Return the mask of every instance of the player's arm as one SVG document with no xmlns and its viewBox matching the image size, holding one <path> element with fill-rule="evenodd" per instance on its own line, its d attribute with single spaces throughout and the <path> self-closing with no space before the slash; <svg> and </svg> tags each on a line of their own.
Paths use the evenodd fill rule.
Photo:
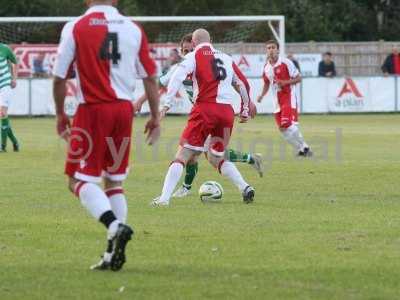
<svg viewBox="0 0 400 300">
<path fill-rule="evenodd" d="M 72 32 L 73 27 L 71 23 L 67 23 L 64 27 L 61 36 L 60 44 L 58 50 L 57 57 L 53 71 L 54 78 L 53 83 L 53 95 L 55 103 L 57 122 L 57 133 L 64 138 L 68 137 L 70 125 L 69 119 L 65 113 L 64 109 L 64 105 L 67 89 L 66 85 L 71 67 L 75 58 L 76 47 Z"/>
<path fill-rule="evenodd" d="M 234 62 L 233 64 L 232 62 L 233 72 L 233 80 L 232 85 L 237 88 L 238 91 L 241 97 L 241 110 L 240 114 L 241 120 L 242 122 L 246 122 L 248 119 L 250 115 L 250 108 L 249 110 L 251 100 L 250 99 L 250 86 L 247 79 Z"/>
<path fill-rule="evenodd" d="M 260 103 L 261 103 L 266 94 L 268 93 L 270 85 L 270 82 L 268 78 L 265 74 L 265 71 L 263 74 L 263 83 L 264 81 L 263 87 L 261 92 L 257 98 L 257 102 Z"/>
<path fill-rule="evenodd" d="M 189 74 L 193 73 L 195 68 L 195 60 L 194 55 L 188 54 L 182 62 L 178 64 L 176 68 L 172 74 L 168 84 L 164 107 L 162 113 L 166 113 L 169 109 L 175 96 L 178 92 L 183 84 L 183 82 Z"/>
<path fill-rule="evenodd" d="M 160 135 L 159 101 L 158 84 L 156 74 L 156 65 L 154 61 L 150 56 L 147 37 L 145 33 L 140 26 L 141 33 L 141 37 L 140 46 L 138 54 L 137 65 L 137 73 L 141 79 L 142 77 L 145 93 L 149 102 L 150 114 L 150 120 L 146 123 L 144 132 L 147 136 L 146 141 L 151 145 L 155 143 L 158 139 Z"/>
<path fill-rule="evenodd" d="M 9 51 L 8 56 L 8 60 L 10 64 L 12 80 L 11 83 L 11 87 L 14 88 L 16 87 L 16 82 L 18 70 L 17 59 L 12 49 L 7 47 Z"/>
</svg>

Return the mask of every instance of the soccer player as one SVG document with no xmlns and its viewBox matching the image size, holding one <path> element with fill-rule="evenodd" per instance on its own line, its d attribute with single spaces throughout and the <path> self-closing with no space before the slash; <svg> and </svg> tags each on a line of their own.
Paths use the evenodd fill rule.
<svg viewBox="0 0 400 300">
<path fill-rule="evenodd" d="M 233 149 L 226 149 L 224 158 L 232 162 L 239 162 L 248 164 L 254 168 L 258 173 L 261 178 L 263 175 L 263 171 L 262 158 L 260 154 L 245 153 L 237 151 Z M 189 195 L 195 178 L 198 172 L 198 163 L 197 158 L 194 158 L 188 162 L 185 169 L 186 173 L 184 177 L 184 181 L 181 187 L 177 189 L 173 195 L 173 197 L 181 198 Z M 183 37 L 180 43 L 181 53 L 184 56 L 193 51 L 192 34 L 190 33 Z M 176 59 L 175 62 L 168 71 L 159 78 L 159 83 L 161 87 L 166 87 L 168 84 L 172 75 L 178 66 L 180 60 Z M 188 96 L 189 101 L 193 104 L 193 82 L 190 75 L 182 82 Z M 161 117 L 164 117 L 172 105 L 172 101 L 170 101 L 165 103 L 161 111 Z M 135 104 L 139 111 L 142 105 L 146 100 L 146 94 L 143 94 Z M 160 91 L 160 93 L 164 91 Z"/>
<path fill-rule="evenodd" d="M 65 171 L 69 179 L 69 188 L 80 200 L 82 204 L 94 218 L 101 222 L 107 229 L 108 246 L 100 262 L 91 269 L 110 269 L 116 271 L 122 268 L 125 261 L 125 248 L 134 231 L 126 224 L 127 214 L 127 205 L 122 183 L 127 178 L 132 126 L 134 111 L 132 103 L 136 79 L 141 77 L 149 99 L 151 118 L 146 125 L 147 139 L 151 145 L 159 137 L 159 105 L 158 88 L 155 76 L 156 72 L 156 65 L 149 55 L 147 38 L 140 26 L 120 14 L 114 6 L 118 1 L 104 0 L 86 0 L 89 8 L 85 14 L 73 22 L 67 23 L 63 29 L 54 71 L 55 76 L 53 89 L 56 107 L 58 133 L 68 139 L 69 149 Z M 66 83 L 73 65 L 78 83 L 78 95 L 79 105 L 71 127 L 69 120 L 64 111 L 64 103 L 66 92 Z M 104 179 L 104 191 L 98 184 Z"/>
<path fill-rule="evenodd" d="M 267 56 L 267 62 L 264 68 L 263 75 L 264 82 L 263 89 L 256 101 L 260 103 L 269 90 L 270 86 L 272 86 L 275 120 L 280 131 L 287 142 L 292 145 L 298 156 L 313 156 L 310 148 L 304 140 L 299 128 L 298 122 L 298 118 L 296 84 L 301 81 L 301 75 L 291 60 L 279 57 L 279 45 L 274 39 L 266 42 Z"/>
<path fill-rule="evenodd" d="M 6 45 L 0 43 L 0 107 L 1 129 L 1 141 L 0 152 L 6 152 L 7 140 L 7 136 L 13 144 L 13 150 L 17 153 L 19 150 L 19 144 L 12 130 L 8 116 L 8 109 L 12 96 L 12 91 L 17 85 L 16 79 L 17 75 L 17 60 L 12 50 Z"/>
<path fill-rule="evenodd" d="M 232 105 L 233 93 L 231 85 L 238 85 L 242 100 L 242 109 L 240 116 L 242 122 L 247 122 L 249 118 L 249 108 L 250 98 L 246 85 L 238 75 L 240 72 L 230 56 L 213 48 L 210 42 L 210 35 L 205 29 L 197 29 L 193 34 L 194 51 L 186 55 L 184 60 L 177 67 L 168 84 L 167 101 L 171 100 L 179 90 L 183 82 L 188 76 L 192 75 L 195 103 L 189 117 L 187 125 L 182 134 L 178 151 L 176 155 L 176 159 L 172 162 L 166 175 L 161 196 L 154 199 L 151 205 L 158 206 L 169 206 L 170 199 L 175 188 L 180 179 L 186 164 L 206 151 L 209 162 L 236 185 L 242 194 L 245 204 L 253 201 L 255 191 L 244 179 L 234 164 L 224 159 L 225 149 L 229 142 L 234 122 L 234 113 Z M 209 146 L 205 149 L 205 142 L 211 136 Z"/>
</svg>

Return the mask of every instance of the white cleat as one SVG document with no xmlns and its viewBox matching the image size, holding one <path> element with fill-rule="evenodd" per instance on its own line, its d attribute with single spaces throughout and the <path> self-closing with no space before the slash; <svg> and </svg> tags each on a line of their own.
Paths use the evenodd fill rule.
<svg viewBox="0 0 400 300">
<path fill-rule="evenodd" d="M 264 170 L 263 165 L 263 160 L 261 154 L 257 153 L 253 154 L 252 155 L 253 160 L 254 158 L 255 163 L 251 165 L 258 173 L 260 177 L 263 177 Z"/>
<path fill-rule="evenodd" d="M 191 189 L 189 189 L 185 186 L 184 185 L 182 186 L 177 190 L 176 191 L 173 195 L 173 197 L 178 198 L 182 198 L 187 196 L 191 193 Z"/>
<path fill-rule="evenodd" d="M 164 207 L 169 206 L 169 202 L 165 201 L 160 201 L 160 196 L 159 196 L 152 200 L 153 201 L 149 204 L 153 207 Z"/>
</svg>

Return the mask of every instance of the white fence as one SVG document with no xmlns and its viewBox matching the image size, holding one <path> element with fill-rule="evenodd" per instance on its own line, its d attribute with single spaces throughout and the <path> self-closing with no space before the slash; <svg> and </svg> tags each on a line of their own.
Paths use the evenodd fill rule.
<svg viewBox="0 0 400 300">
<path fill-rule="evenodd" d="M 400 111 L 399 105 L 400 93 L 400 80 L 396 77 L 353 77 L 351 78 L 336 78 L 332 79 L 320 78 L 304 78 L 299 88 L 300 99 L 299 108 L 302 113 L 313 113 L 366 112 L 393 112 Z M 17 87 L 14 92 L 9 111 L 11 115 L 29 116 L 50 115 L 55 114 L 52 92 L 52 79 L 19 79 Z M 187 100 L 186 91 L 182 90 L 177 94 L 176 105 L 171 109 L 171 113 L 186 114 L 191 110 L 191 103 Z M 66 100 L 66 110 L 70 115 L 74 114 L 77 104 L 75 97 L 76 93 L 76 84 L 72 80 L 68 85 L 68 96 Z M 272 113 L 272 101 L 270 92 L 261 104 L 257 104 L 259 113 Z M 256 98 L 262 88 L 262 78 L 250 79 L 252 99 Z M 143 92 L 143 85 L 139 81 L 135 93 L 137 99 Z M 239 95 L 234 100 L 236 111 L 239 107 Z M 148 106 L 144 105 L 142 112 L 148 112 Z"/>
</svg>

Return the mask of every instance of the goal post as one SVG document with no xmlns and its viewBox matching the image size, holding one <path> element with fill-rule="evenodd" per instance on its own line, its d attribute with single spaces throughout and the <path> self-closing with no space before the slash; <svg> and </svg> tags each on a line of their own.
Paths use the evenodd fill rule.
<svg viewBox="0 0 400 300">
<path fill-rule="evenodd" d="M 285 17 L 281 15 L 255 15 L 251 16 L 133 16 L 129 17 L 134 21 L 137 21 L 143 23 L 171 23 L 196 22 L 200 23 L 211 22 L 252 22 L 257 23 L 262 22 L 266 22 L 275 39 L 276 39 L 280 46 L 280 52 L 283 57 L 285 54 Z M 54 23 L 62 24 L 75 19 L 77 17 L 0 17 L 0 26 L 4 26 L 3 30 L 12 32 L 15 29 L 15 35 L 19 34 L 23 34 L 24 28 L 24 24 L 27 25 L 30 23 L 37 24 L 56 24 Z M 8 42 L 4 37 L 0 28 L 0 41 Z M 5 24 L 11 24 L 10 29 L 5 28 Z M 27 31 L 31 32 L 36 29 L 34 27 Z M 12 42 L 12 38 L 10 38 L 11 44 Z"/>
<path fill-rule="evenodd" d="M 173 55 L 178 49 L 181 38 L 199 28 L 204 28 L 210 32 L 213 45 L 218 49 L 232 56 L 233 60 L 248 79 L 251 86 L 251 97 L 254 99 L 262 88 L 263 83 L 262 74 L 266 59 L 265 41 L 274 39 L 280 44 L 280 55 L 285 57 L 285 16 L 257 16 L 134 16 L 128 17 L 133 21 L 139 22 L 148 36 L 151 55 L 156 62 L 158 75 L 166 71 L 173 63 Z M 18 69 L 19 83 L 17 89 L 18 98 L 21 103 L 10 109 L 11 114 L 40 115 L 54 115 L 54 108 L 51 90 L 51 81 L 52 69 L 57 57 L 57 49 L 62 29 L 67 22 L 74 20 L 78 17 L 0 17 L 0 42 L 11 45 L 18 59 Z M 77 86 L 75 81 L 71 80 L 68 85 L 66 103 L 66 111 L 73 115 L 76 105 Z M 188 98 L 184 90 L 176 95 L 176 105 L 170 112 L 178 114 L 185 114 L 190 111 L 191 105 L 189 101 L 179 101 Z M 270 113 L 273 109 L 271 100 L 258 105 L 257 109 L 261 113 Z M 142 83 L 139 79 L 133 98 L 138 99 L 144 92 Z M 236 112 L 240 107 L 240 98 L 235 92 L 235 99 L 232 99 Z M 142 111 L 147 112 L 148 108 L 145 104 Z M 161 102 L 166 97 L 162 93 Z"/>
</svg>

